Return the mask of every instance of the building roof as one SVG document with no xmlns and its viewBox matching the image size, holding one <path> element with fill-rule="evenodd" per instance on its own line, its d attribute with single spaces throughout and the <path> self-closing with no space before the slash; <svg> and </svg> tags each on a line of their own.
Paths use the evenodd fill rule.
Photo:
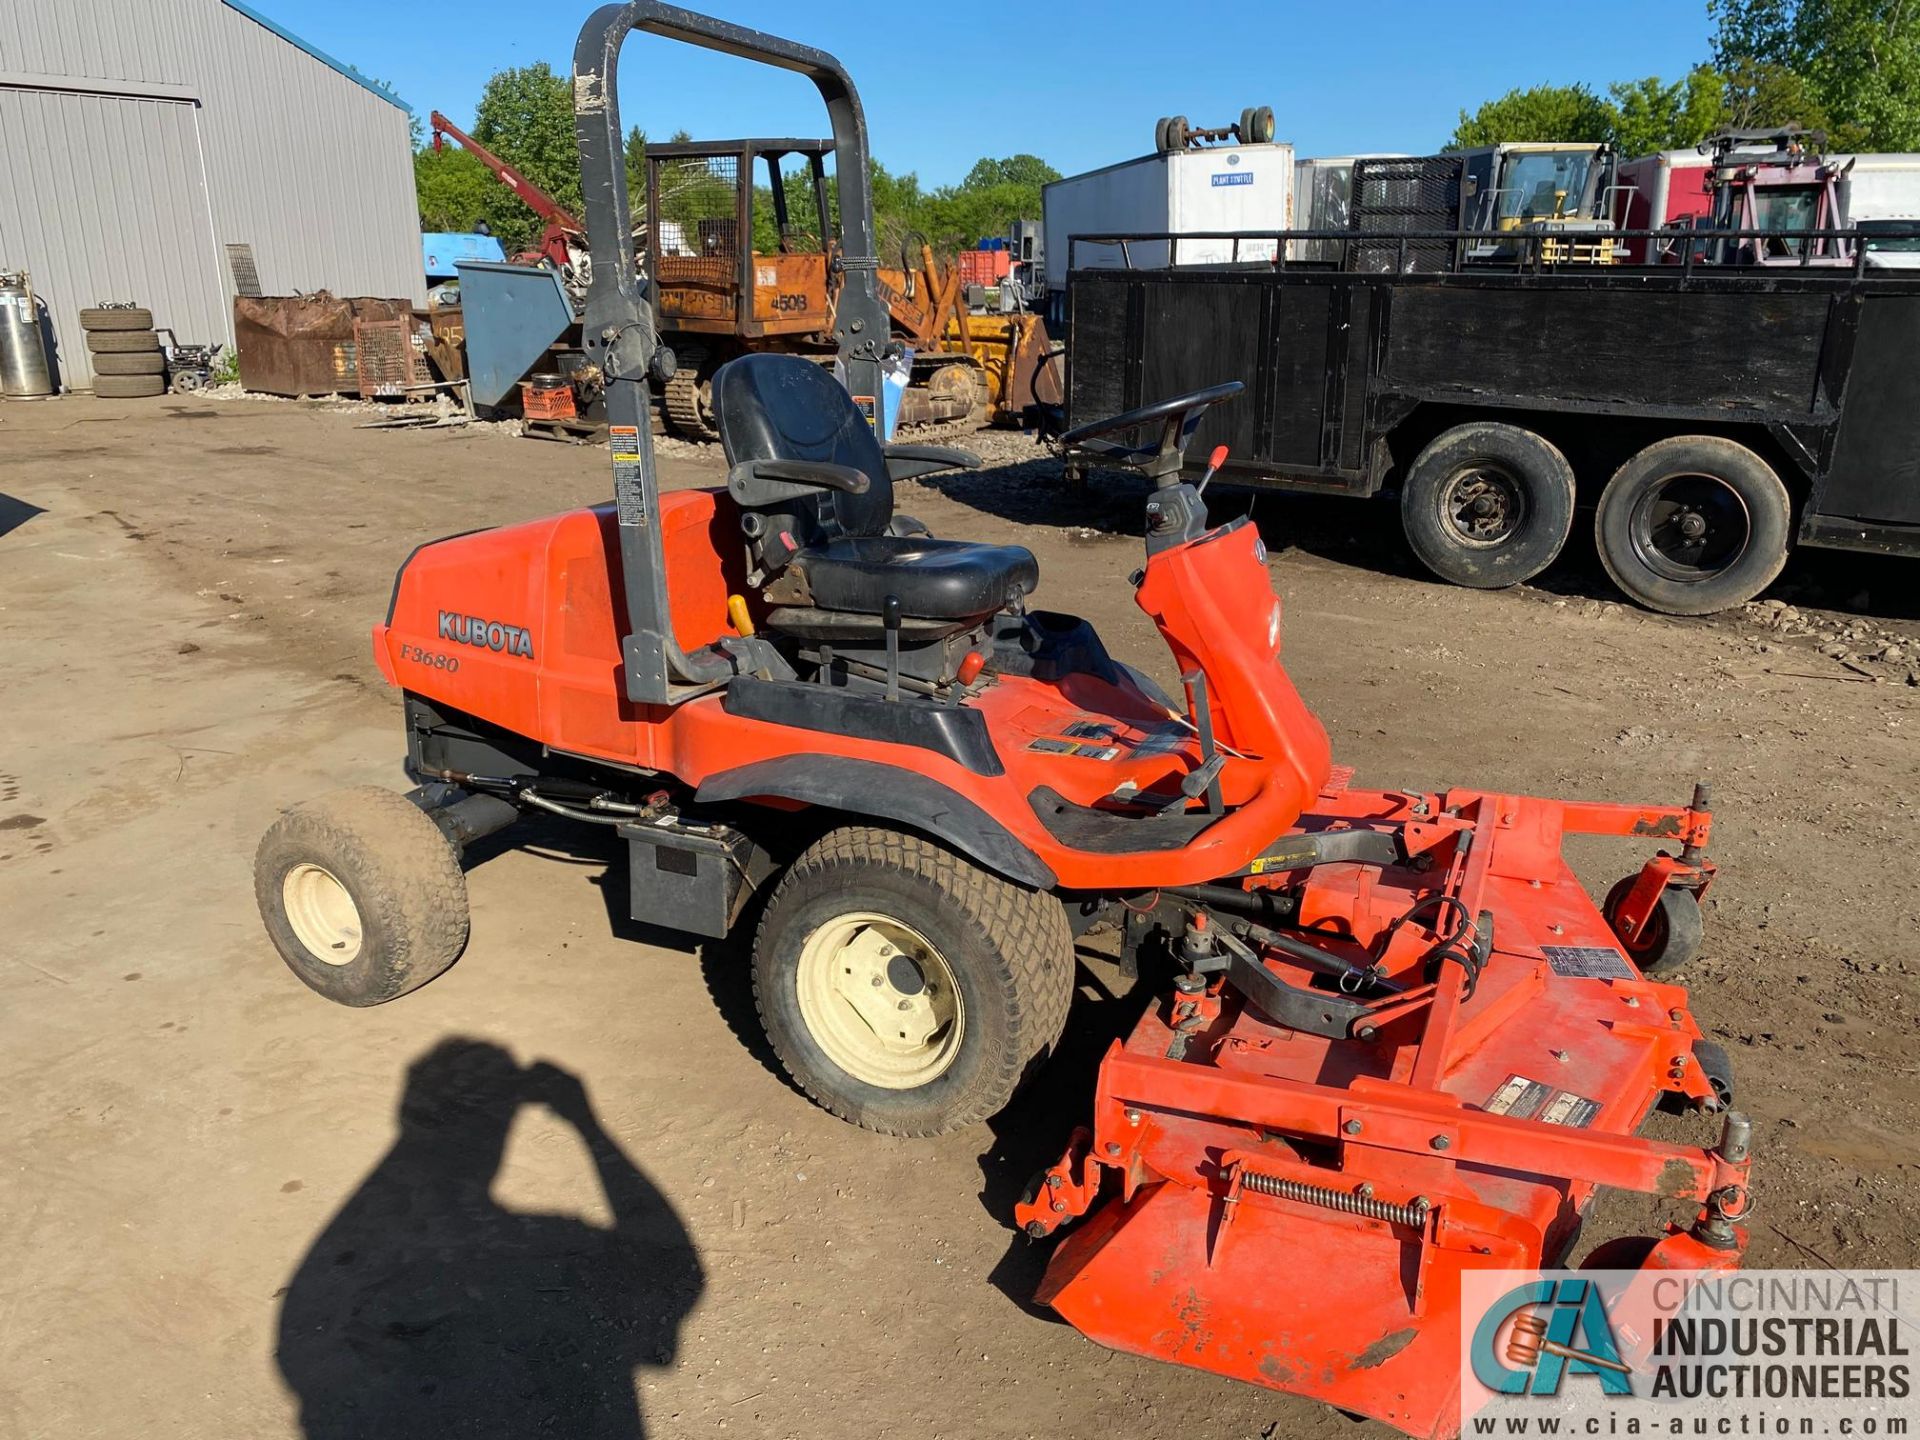
<svg viewBox="0 0 1920 1440">
<path fill-rule="evenodd" d="M 241 0 L 221 0 L 231 9 L 243 15 L 365 89 L 410 115 L 414 112 L 398 95 L 353 67 L 324 52 Z"/>
</svg>

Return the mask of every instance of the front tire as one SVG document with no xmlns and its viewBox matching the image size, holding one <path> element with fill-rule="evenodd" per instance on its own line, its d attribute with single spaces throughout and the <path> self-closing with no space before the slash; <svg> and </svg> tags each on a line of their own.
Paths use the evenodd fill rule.
<svg viewBox="0 0 1920 1440">
<path fill-rule="evenodd" d="M 1547 568 L 1558 557 L 1572 526 L 1576 478 L 1562 452 L 1530 430 L 1498 422 L 1472 422 L 1441 433 L 1420 453 L 1408 473 L 1401 495 L 1402 525 L 1414 553 L 1436 576 L 1462 586 L 1485 589 L 1503 588 L 1529 580 Z"/>
<path fill-rule="evenodd" d="M 974 1123 L 1000 1111 L 1059 1039 L 1073 990 L 1073 947 L 1064 909 L 1056 898 L 1003 880 L 923 837 L 870 827 L 848 827 L 829 833 L 794 861 L 770 899 L 756 934 L 753 959 L 755 1002 L 773 1049 L 795 1084 L 825 1109 L 865 1129 L 902 1136 L 936 1136 Z"/>
<path fill-rule="evenodd" d="M 1749 448 L 1719 436 L 1677 436 L 1651 444 L 1620 466 L 1602 493 L 1596 513 L 1596 546 L 1607 573 L 1628 597 L 1647 608 L 1667 614 L 1702 615 L 1750 601 L 1778 576 L 1786 561 L 1791 525 L 1791 505 L 1784 485 L 1770 466 Z"/>
<path fill-rule="evenodd" d="M 255 896 L 272 944 L 297 977 L 324 997 L 355 1008 L 378 1005 L 418 988 L 445 971 L 461 953 L 468 935 L 469 916 L 464 877 L 451 844 L 428 816 L 404 796 L 375 786 L 340 790 L 287 811 L 263 836 L 255 860 Z"/>
</svg>

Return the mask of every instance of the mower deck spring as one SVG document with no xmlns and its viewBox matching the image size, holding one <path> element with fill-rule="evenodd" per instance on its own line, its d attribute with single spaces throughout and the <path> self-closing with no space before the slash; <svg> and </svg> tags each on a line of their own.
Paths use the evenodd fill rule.
<svg viewBox="0 0 1920 1440">
<path fill-rule="evenodd" d="M 1311 1185 L 1303 1182 L 1243 1169 L 1241 1173 L 1242 1188 L 1264 1195 L 1317 1206 L 1417 1229 L 1423 1228 L 1430 1208 L 1422 1198 L 1404 1205 L 1374 1199 L 1368 1196 Z"/>
</svg>

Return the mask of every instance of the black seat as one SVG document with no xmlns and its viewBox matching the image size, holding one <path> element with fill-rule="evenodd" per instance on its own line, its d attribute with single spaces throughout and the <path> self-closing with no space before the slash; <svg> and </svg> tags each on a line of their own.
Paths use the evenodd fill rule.
<svg viewBox="0 0 1920 1440">
<path fill-rule="evenodd" d="M 808 604 L 819 609 L 879 616 L 888 596 L 898 598 L 903 616 L 927 620 L 969 621 L 1018 603 L 1038 586 L 1038 563 L 1026 548 L 935 539 L 919 533 L 901 533 L 895 522 L 892 481 L 882 446 L 849 393 L 822 365 L 793 355 L 757 354 L 737 358 L 718 371 L 713 384 L 713 406 L 729 466 L 756 460 L 814 461 L 850 467 L 868 477 L 863 494 L 823 488 L 778 503 L 777 524 L 787 524 L 797 547 L 768 593 L 786 603 Z"/>
</svg>

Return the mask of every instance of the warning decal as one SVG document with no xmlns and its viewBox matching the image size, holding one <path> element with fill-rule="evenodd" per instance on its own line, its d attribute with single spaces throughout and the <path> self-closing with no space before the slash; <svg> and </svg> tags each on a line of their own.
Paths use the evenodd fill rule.
<svg viewBox="0 0 1920 1440">
<path fill-rule="evenodd" d="M 1103 761 L 1167 754 L 1179 748 L 1185 738 L 1185 732 L 1176 725 L 1157 726 L 1134 738 L 1125 733 L 1126 723 L 1100 719 L 1089 713 L 1060 727 L 1057 735 L 1031 740 L 1026 748 L 1035 752 L 1065 754 Z"/>
<path fill-rule="evenodd" d="M 1556 1089 L 1542 1082 L 1512 1073 L 1490 1096 L 1483 1107 L 1486 1112 L 1575 1128 L 1584 1128 L 1590 1125 L 1600 1109 L 1597 1102 L 1570 1091 Z"/>
<path fill-rule="evenodd" d="M 1567 978 L 1613 979 L 1630 980 L 1638 978 L 1632 968 L 1618 951 L 1607 947 L 1581 947 L 1545 946 L 1542 951 L 1555 974 Z"/>
<path fill-rule="evenodd" d="M 608 426 L 616 502 L 620 521 L 624 524 L 645 524 L 648 518 L 644 490 L 641 480 L 640 432 L 636 426 Z"/>
</svg>

